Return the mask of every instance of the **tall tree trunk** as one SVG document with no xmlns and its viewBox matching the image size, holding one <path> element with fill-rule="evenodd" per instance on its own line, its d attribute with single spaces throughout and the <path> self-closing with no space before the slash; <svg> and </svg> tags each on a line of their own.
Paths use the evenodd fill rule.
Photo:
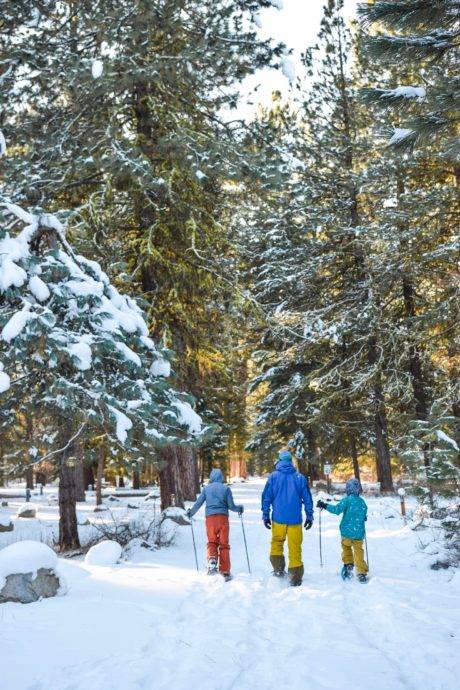
<svg viewBox="0 0 460 690">
<path fill-rule="evenodd" d="M 94 487 L 95 483 L 95 479 L 94 475 L 93 466 L 90 464 L 85 463 L 83 464 L 84 482 L 84 486 L 86 490 L 90 486 Z"/>
<path fill-rule="evenodd" d="M 160 473 L 161 511 L 172 505 L 184 507 L 184 499 L 182 486 L 181 465 L 179 455 L 177 451 L 178 446 L 169 445 L 161 451 L 161 458 L 166 464 Z"/>
<path fill-rule="evenodd" d="M 4 486 L 5 477 L 4 464 L 4 452 L 3 448 L 4 438 L 3 436 L 0 436 L 0 487 Z"/>
<path fill-rule="evenodd" d="M 102 483 L 104 468 L 106 457 L 106 445 L 103 440 L 99 449 L 99 454 L 97 467 L 96 486 L 96 505 L 102 505 Z"/>
<path fill-rule="evenodd" d="M 317 449 L 314 430 L 309 426 L 306 432 L 307 449 L 307 454 L 303 464 L 303 469 L 299 470 L 312 481 L 319 479 L 319 476 L 317 460 Z"/>
<path fill-rule="evenodd" d="M 360 471 L 358 459 L 358 453 L 357 449 L 356 436 L 353 430 L 349 435 L 350 454 L 352 459 L 353 468 L 354 476 L 356 479 L 360 480 Z"/>
<path fill-rule="evenodd" d="M 140 489 L 140 471 L 138 468 L 134 468 L 132 474 L 132 487 L 135 491 L 136 490 Z"/>
<path fill-rule="evenodd" d="M 373 393 L 374 423 L 375 437 L 376 441 L 375 450 L 377 477 L 380 484 L 381 491 L 385 493 L 394 491 L 392 475 L 390 450 L 388 440 L 388 432 L 386 410 L 380 373 L 376 372 L 374 376 Z M 369 350 L 368 359 L 371 366 L 377 365 L 378 357 L 377 342 L 375 337 L 371 337 L 369 341 Z"/>
<path fill-rule="evenodd" d="M 76 458 L 74 471 L 75 473 L 75 479 L 76 501 L 79 502 L 85 502 L 86 498 L 85 489 L 84 477 L 83 462 L 83 450 L 81 444 L 77 444 L 75 450 L 75 454 Z"/>
<path fill-rule="evenodd" d="M 86 502 L 86 497 L 84 484 L 84 480 L 83 469 L 81 460 L 77 459 L 74 470 L 75 474 L 75 480 L 76 502 Z"/>
<path fill-rule="evenodd" d="M 33 466 L 31 465 L 26 468 L 25 476 L 26 482 L 26 488 L 31 490 L 34 489 L 34 477 Z"/>
<path fill-rule="evenodd" d="M 118 482 L 118 488 L 125 488 L 125 486 L 124 475 L 119 475 Z"/>
<path fill-rule="evenodd" d="M 179 459 L 183 497 L 184 500 L 195 501 L 197 493 L 197 465 L 196 452 L 193 447 L 185 446 L 177 446 L 177 451 Z"/>
<path fill-rule="evenodd" d="M 61 453 L 59 457 L 59 545 L 60 551 L 66 551 L 80 548 L 76 510 L 75 470 L 70 461 L 73 449 L 72 445 L 66 447 L 72 435 L 72 430 L 63 420 L 59 420 L 59 439 L 60 447 L 65 448 Z"/>
</svg>

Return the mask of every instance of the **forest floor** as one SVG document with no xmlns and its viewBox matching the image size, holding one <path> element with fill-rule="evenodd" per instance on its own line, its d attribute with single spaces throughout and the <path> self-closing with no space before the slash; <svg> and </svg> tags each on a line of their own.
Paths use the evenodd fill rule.
<svg viewBox="0 0 460 690">
<path fill-rule="evenodd" d="M 239 516 L 231 518 L 231 536 L 234 579 L 230 582 L 196 572 L 190 527 L 179 528 L 174 546 L 153 552 L 140 548 L 130 560 L 113 567 L 91 566 L 80 560 L 59 560 L 69 587 L 67 595 L 27 605 L 9 604 L 0 605 L 0 685 L 3 690 L 260 690 L 455 690 L 460 672 L 460 572 L 429 570 L 429 558 L 419 547 L 431 538 L 427 532 L 413 531 L 399 518 L 397 499 L 368 498 L 369 519 L 367 524 L 371 581 L 367 584 L 340 580 L 340 546 L 337 517 L 322 513 L 324 568 L 320 567 L 318 545 L 318 511 L 313 529 L 304 533 L 305 578 L 302 586 L 294 589 L 271 577 L 268 556 L 270 535 L 260 521 L 260 496 L 263 480 L 233 484 L 235 499 L 245 505 L 244 517 L 253 574 L 248 575 Z M 204 568 L 204 516 L 202 510 L 194 521 L 200 564 Z"/>
</svg>

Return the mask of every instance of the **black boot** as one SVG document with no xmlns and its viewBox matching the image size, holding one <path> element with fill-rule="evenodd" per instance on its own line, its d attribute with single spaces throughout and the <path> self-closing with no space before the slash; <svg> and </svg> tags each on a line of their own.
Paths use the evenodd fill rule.
<svg viewBox="0 0 460 690">
<path fill-rule="evenodd" d="M 354 565 L 352 564 L 345 564 L 342 569 L 341 574 L 343 580 L 347 580 L 352 578 L 353 574 Z"/>
<path fill-rule="evenodd" d="M 283 577 L 286 575 L 285 568 L 285 560 L 284 556 L 270 556 L 270 561 L 272 565 L 273 569 L 273 575 L 276 577 Z"/>
<path fill-rule="evenodd" d="M 366 573 L 362 573 L 358 574 L 358 581 L 361 583 L 366 583 L 370 580 L 369 579 Z"/>
<path fill-rule="evenodd" d="M 304 572 L 304 565 L 293 567 L 294 568 L 289 568 L 289 572 L 290 582 L 291 586 L 301 586 Z"/>
</svg>

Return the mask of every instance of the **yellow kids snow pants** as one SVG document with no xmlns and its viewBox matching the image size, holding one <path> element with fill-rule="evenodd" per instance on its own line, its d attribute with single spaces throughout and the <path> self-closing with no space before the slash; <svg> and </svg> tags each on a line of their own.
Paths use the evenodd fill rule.
<svg viewBox="0 0 460 690">
<path fill-rule="evenodd" d="M 303 573 L 303 569 L 302 556 L 301 552 L 303 535 L 302 530 L 302 524 L 290 525 L 277 523 L 272 521 L 272 535 L 270 556 L 270 560 L 275 570 L 280 571 L 284 570 L 285 566 L 284 549 L 284 543 L 287 537 L 288 544 L 289 564 L 289 570 L 290 574 L 301 581 Z"/>
<path fill-rule="evenodd" d="M 363 540 L 358 540 L 346 538 L 341 538 L 342 550 L 342 560 L 345 565 L 355 565 L 359 574 L 366 574 L 368 571 L 368 566 L 364 557 Z"/>
</svg>

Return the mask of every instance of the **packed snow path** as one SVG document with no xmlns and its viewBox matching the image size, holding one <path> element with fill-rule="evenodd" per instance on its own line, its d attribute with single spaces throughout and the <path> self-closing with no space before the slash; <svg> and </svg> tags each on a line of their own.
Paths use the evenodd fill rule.
<svg viewBox="0 0 460 690">
<path fill-rule="evenodd" d="M 324 569 L 319 568 L 317 511 L 314 528 L 304 535 L 305 580 L 301 588 L 290 588 L 269 576 L 268 554 L 270 534 L 260 522 L 259 500 L 262 480 L 233 485 L 235 498 L 246 506 L 244 517 L 253 573 L 248 576 L 239 517 L 232 517 L 231 538 L 234 579 L 231 583 L 195 571 L 190 528 L 180 528 L 176 546 L 153 553 L 141 549 L 137 560 L 114 567 L 91 566 L 80 561 L 60 561 L 70 588 L 68 595 L 28 605 L 5 604 L 0 607 L 1 688 L 7 690 L 265 690 L 420 690 L 453 690 L 458 687 L 459 661 L 459 575 L 451 572 L 432 572 L 417 548 L 417 535 L 405 527 L 387 499 L 369 499 L 368 541 L 372 580 L 366 585 L 342 582 L 338 574 L 340 567 L 338 518 L 322 513 Z M 204 566 L 203 511 L 194 522 L 198 549 Z"/>
</svg>

